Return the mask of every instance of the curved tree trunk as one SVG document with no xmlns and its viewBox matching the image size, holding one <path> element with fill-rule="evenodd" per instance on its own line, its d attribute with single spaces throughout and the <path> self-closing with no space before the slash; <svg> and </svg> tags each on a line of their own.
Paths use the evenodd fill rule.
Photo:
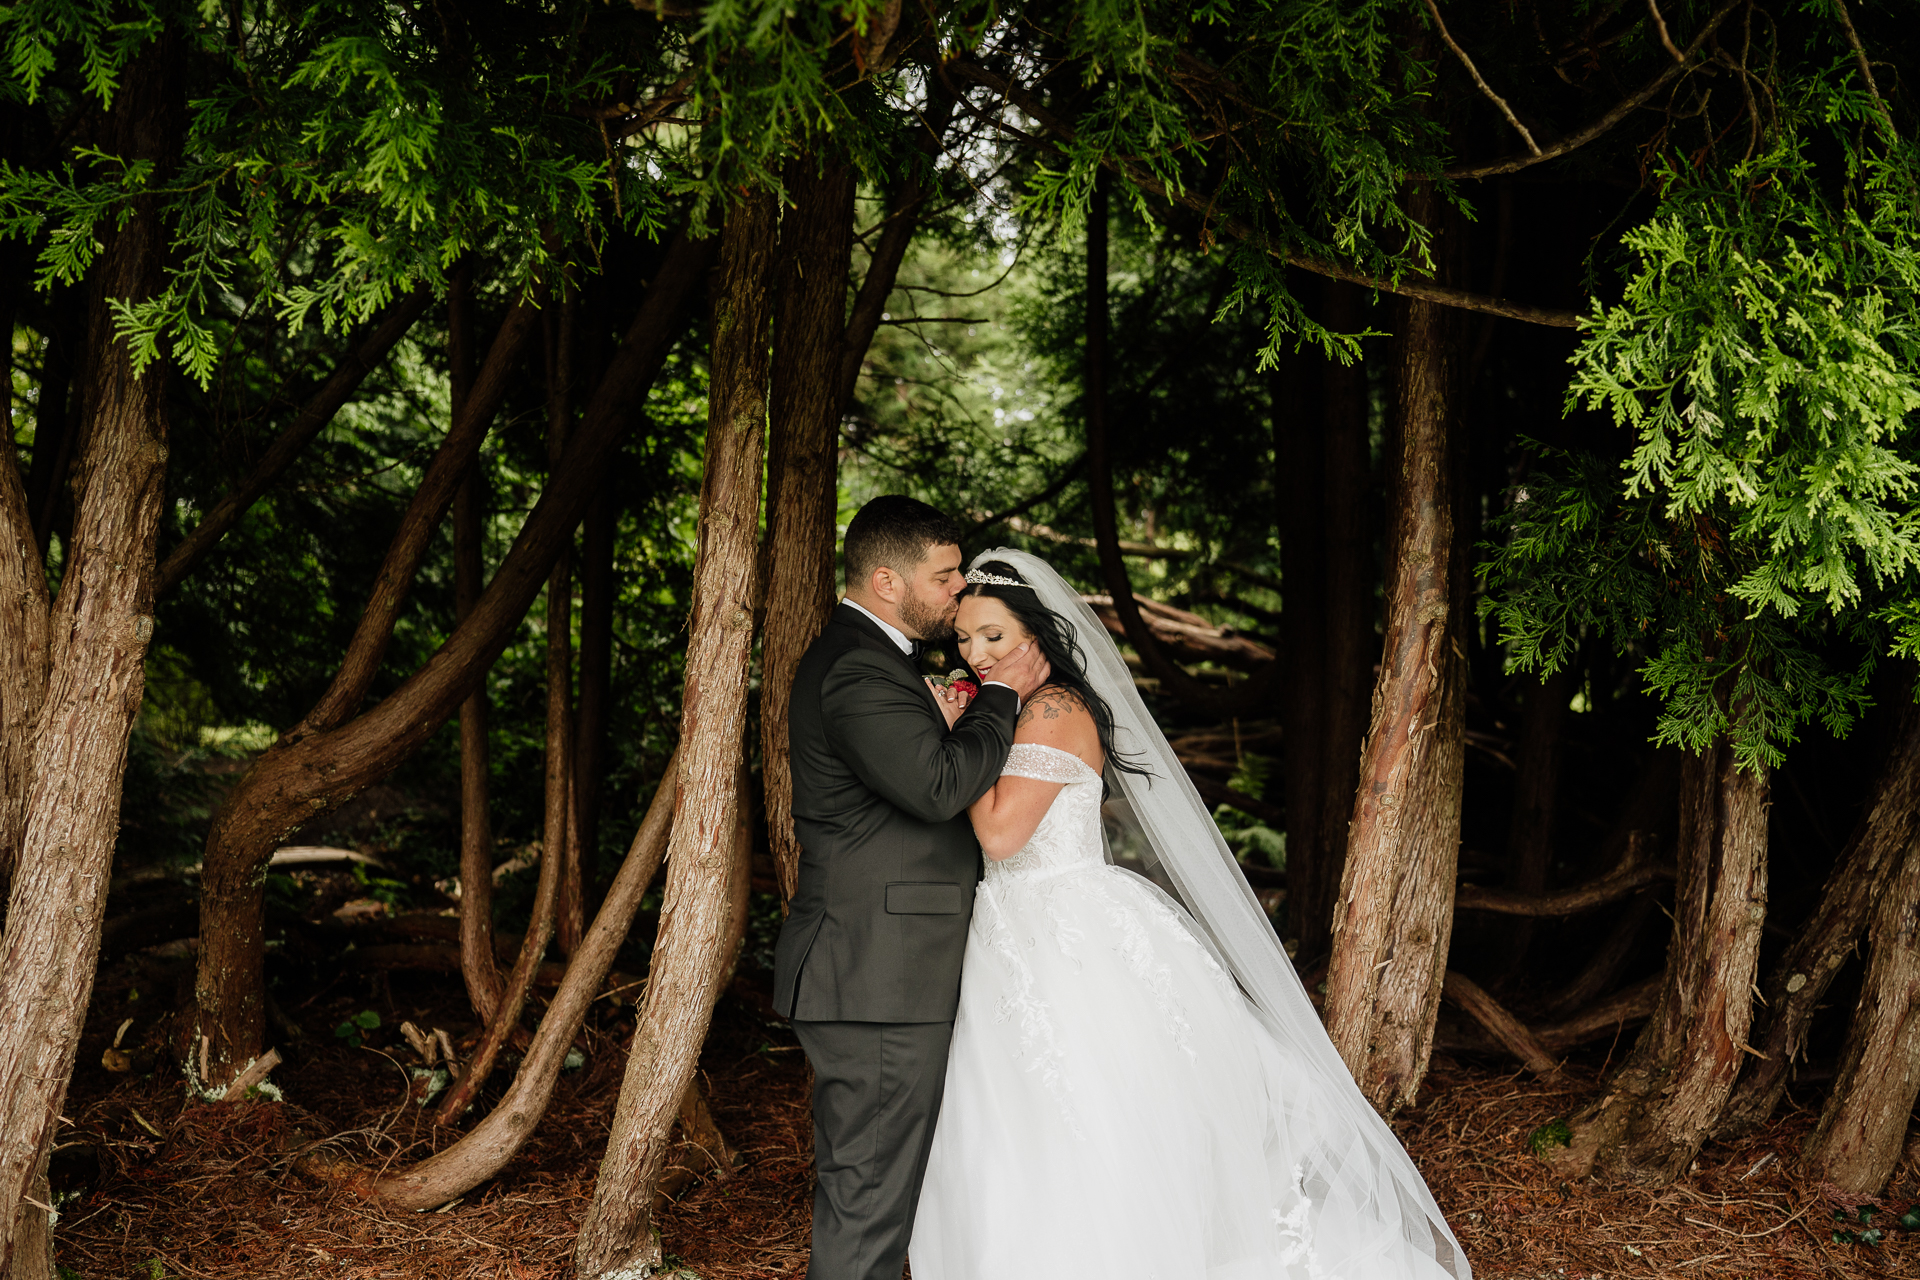
<svg viewBox="0 0 1920 1280">
<path fill-rule="evenodd" d="M 459 709 L 461 802 L 460 897 L 460 945 L 462 974 L 473 1010 L 482 1023 L 491 1021 L 503 995 L 503 983 L 494 955 L 492 908 L 492 867 L 493 843 L 489 798 L 490 748 L 487 725 L 488 699 L 484 675 Z M 456 493 L 452 512 L 454 551 L 456 625 L 465 622 L 478 603 L 484 587 L 484 527 L 489 487 L 483 456 L 477 456 Z M 472 264 L 469 258 L 455 269 L 448 297 L 448 347 L 451 417 L 457 421 L 466 410 L 475 372 Z"/>
<path fill-rule="evenodd" d="M 1397 349 L 1398 448 L 1384 651 L 1373 697 L 1371 726 L 1360 763 L 1347 855 L 1335 909 L 1326 1003 L 1329 1033 L 1370 1101 L 1386 1114 L 1414 1101 L 1430 1054 L 1452 925 L 1464 756 L 1463 549 L 1456 545 L 1454 454 L 1451 426 L 1454 372 L 1450 313 L 1436 304 L 1409 300 Z M 1416 216 L 1431 223 L 1437 215 L 1435 196 L 1423 185 L 1409 203 Z"/>
<path fill-rule="evenodd" d="M 34 533 L 27 494 L 12 446 L 11 415 L 0 419 L 6 437 L 0 446 L 0 897 L 6 894 L 25 832 L 33 730 L 47 689 L 49 602 L 42 557 Z"/>
<path fill-rule="evenodd" d="M 200 1024 L 221 1064 L 216 1079 L 261 1050 L 264 937 L 262 871 L 282 837 L 382 778 L 428 739 L 480 684 L 540 592 L 554 559 L 570 545 L 582 512 L 679 332 L 682 303 L 706 270 L 710 254 L 705 245 L 682 238 L 666 256 L 622 345 L 592 399 L 562 467 L 550 480 L 473 611 L 420 670 L 382 700 L 344 724 L 319 732 L 309 725 L 283 735 L 246 773 L 217 812 L 209 834 L 202 883 L 202 941 L 196 989 Z M 484 407 L 477 388 L 470 414 Z"/>
<path fill-rule="evenodd" d="M 1819 903 L 1807 921 L 1800 926 L 1763 987 L 1762 1028 L 1755 1047 L 1765 1056 L 1749 1062 L 1717 1132 L 1731 1137 L 1751 1132 L 1769 1119 L 1787 1088 L 1792 1062 L 1801 1056 L 1811 1020 L 1838 972 L 1856 953 L 1857 940 L 1901 859 L 1920 836 L 1920 708 L 1909 700 L 1902 708 L 1900 726 L 1875 785 L 1870 804 L 1826 880 Z"/>
<path fill-rule="evenodd" d="M 47 1213 L 24 1200 L 43 1176 L 88 1006 L 118 822 L 128 737 L 143 694 L 143 658 L 153 633 L 152 605 L 156 539 L 163 504 L 167 429 L 164 362 L 136 375 L 128 343 L 112 335 L 109 301 L 141 302 L 161 291 L 167 236 L 154 195 L 135 200 L 129 220 L 112 233 L 89 282 L 97 345 L 88 361 L 88 417 L 76 486 L 75 536 L 47 631 L 46 680 L 30 736 L 24 804 L 21 841 L 0 944 L 0 1275 L 12 1272 L 13 1246 L 41 1249 Z M 146 160 L 165 172 L 180 143 L 183 109 L 177 43 L 163 35 L 128 65 L 108 117 L 103 148 L 130 161 Z M 40 667 L 32 653 L 7 668 L 8 677 Z M 10 518 L 5 556 L 13 563 L 20 529 Z"/>
<path fill-rule="evenodd" d="M 819 634 L 834 605 L 838 435 L 844 401 L 839 392 L 846 284 L 851 258 L 856 174 L 850 162 L 838 154 L 822 161 L 806 154 L 789 164 L 785 183 L 795 205 L 782 219 L 769 412 L 767 523 L 761 587 L 765 604 L 762 645 L 761 738 L 768 831 L 783 907 L 796 889 L 800 851 L 792 825 L 792 781 L 788 745 L 788 707 L 793 674 L 806 649 Z"/>
<path fill-rule="evenodd" d="M 211 824 L 203 858 L 201 948 L 198 963 L 194 1039 L 206 1038 L 210 1084 L 223 1083 L 263 1049 L 265 928 L 263 867 L 274 846 L 287 834 L 332 806 L 306 796 L 279 806 L 259 794 L 263 787 L 286 787 L 277 775 L 288 756 L 311 755 L 317 741 L 357 713 L 376 677 L 415 574 L 426 557 L 432 535 L 451 503 L 507 390 L 510 375 L 538 314 L 524 301 L 509 310 L 465 408 L 434 455 L 388 549 L 370 599 L 331 686 L 301 723 L 282 733 L 229 794 Z M 317 783 L 334 783 L 328 762 L 319 764 Z"/>
<path fill-rule="evenodd" d="M 674 807 L 673 763 L 655 796 L 601 908 L 554 995 L 509 1088 L 488 1116 L 457 1142 L 407 1170 L 378 1178 L 368 1194 L 399 1208 L 420 1210 L 434 1207 L 462 1195 L 494 1175 L 519 1151 L 544 1114 L 566 1055 L 611 967 L 664 856 Z"/>
<path fill-rule="evenodd" d="M 1874 911 L 1867 970 L 1838 1075 L 1805 1153 L 1817 1178 L 1851 1195 L 1870 1197 L 1880 1194 L 1901 1158 L 1906 1132 L 1920 1093 L 1920 852 L 1911 841 Z"/>
<path fill-rule="evenodd" d="M 599 1170 L 594 1202 L 578 1236 L 574 1262 L 581 1278 L 650 1274 L 662 1261 L 657 1234 L 652 1228 L 652 1196 L 667 1155 L 669 1134 L 689 1085 L 727 963 L 731 926 L 731 873 L 744 742 L 767 392 L 768 281 L 774 250 L 776 207 L 771 194 L 755 193 L 733 208 L 723 234 L 714 288 L 707 443 L 680 741 L 677 797 L 659 933 L 605 1158 Z"/>
<path fill-rule="evenodd" d="M 1683 758 L 1674 927 L 1664 983 L 1656 1010 L 1602 1099 L 1572 1121 L 1573 1141 L 1553 1162 L 1564 1174 L 1583 1174 L 1596 1168 L 1644 1185 L 1666 1185 L 1685 1171 L 1720 1119 L 1748 1046 L 1759 946 L 1765 916 L 1768 786 L 1766 772 L 1736 769 L 1731 745 L 1723 741 L 1713 750 Z"/>
</svg>

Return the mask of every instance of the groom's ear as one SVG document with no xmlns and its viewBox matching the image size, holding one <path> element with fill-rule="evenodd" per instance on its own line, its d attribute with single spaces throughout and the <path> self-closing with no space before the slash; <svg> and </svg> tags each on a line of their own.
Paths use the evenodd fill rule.
<svg viewBox="0 0 1920 1280">
<path fill-rule="evenodd" d="M 874 570 L 868 582 L 868 590 L 877 598 L 891 604 L 898 604 L 905 592 L 906 580 L 892 569 L 883 565 Z"/>
</svg>

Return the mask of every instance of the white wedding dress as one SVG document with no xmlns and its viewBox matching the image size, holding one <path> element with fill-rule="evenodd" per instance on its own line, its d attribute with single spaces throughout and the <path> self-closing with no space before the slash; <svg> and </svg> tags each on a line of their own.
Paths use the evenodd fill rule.
<svg viewBox="0 0 1920 1280">
<path fill-rule="evenodd" d="M 1066 783 L 1022 852 L 988 866 L 975 902 L 945 1091 L 909 1252 L 914 1280 L 996 1280 L 1003 1277 L 1255 1280 L 1448 1276 L 1433 1258 L 1402 1248 L 1404 1218 L 1425 1224 L 1418 1205 L 1324 1200 L 1340 1171 L 1316 1166 L 1360 1150 L 1313 1077 L 1263 1025 L 1183 909 L 1146 878 L 1106 862 L 1102 838 L 1100 777 L 1075 755 L 1041 744 L 1014 745 L 1002 775 Z"/>
<path fill-rule="evenodd" d="M 1471 1280 L 1471 1268 L 1413 1163 L 1349 1074 L 1205 805 L 1137 692 L 1131 673 L 1098 617 L 1044 560 L 1002 547 L 974 559 L 1008 565 L 1067 626 L 1090 685 L 1112 712 L 1115 748 L 1139 771 L 1113 770 L 1111 812 L 1121 840 L 1178 894 L 1107 861 L 1101 778 L 1075 755 L 1036 743 L 1014 745 L 1003 773 L 1065 784 L 1024 850 L 987 868 L 972 915 L 945 1090 L 909 1251 L 914 1280 Z"/>
</svg>

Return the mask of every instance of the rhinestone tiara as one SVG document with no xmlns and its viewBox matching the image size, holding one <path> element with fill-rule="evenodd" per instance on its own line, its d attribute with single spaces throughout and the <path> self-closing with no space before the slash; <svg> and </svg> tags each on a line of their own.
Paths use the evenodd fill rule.
<svg viewBox="0 0 1920 1280">
<path fill-rule="evenodd" d="M 1000 585 L 1018 587 L 1025 587 L 1029 585 L 1018 579 L 994 574 L 977 569 L 970 569 L 965 576 L 965 581 L 970 584 Z"/>
</svg>

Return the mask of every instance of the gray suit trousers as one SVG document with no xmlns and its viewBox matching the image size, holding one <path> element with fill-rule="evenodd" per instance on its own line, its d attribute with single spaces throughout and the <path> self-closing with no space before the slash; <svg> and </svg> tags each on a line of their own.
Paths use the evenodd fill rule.
<svg viewBox="0 0 1920 1280">
<path fill-rule="evenodd" d="M 953 1023 L 874 1023 L 795 1020 L 792 1024 L 815 1073 L 813 1100 L 817 1176 L 808 1280 L 901 1280 L 943 1091 Z"/>
</svg>

